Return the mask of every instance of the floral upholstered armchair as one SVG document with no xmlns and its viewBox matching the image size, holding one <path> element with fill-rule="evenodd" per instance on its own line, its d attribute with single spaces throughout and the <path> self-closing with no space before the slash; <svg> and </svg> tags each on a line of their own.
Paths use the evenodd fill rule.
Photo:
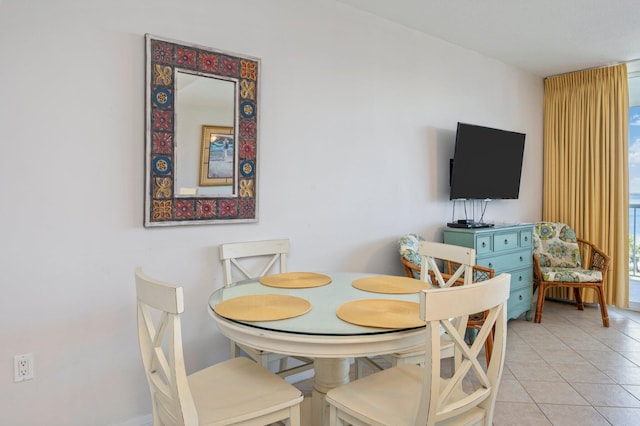
<svg viewBox="0 0 640 426">
<path fill-rule="evenodd" d="M 408 277 L 419 279 L 420 277 L 420 273 L 421 257 L 418 252 L 420 242 L 425 241 L 424 238 L 416 234 L 408 234 L 398 239 L 398 245 L 401 262 Z"/>
<path fill-rule="evenodd" d="M 537 305 L 534 319 L 536 323 L 540 323 L 547 289 L 554 287 L 566 287 L 573 288 L 577 306 L 580 311 L 584 309 L 581 293 L 582 288 L 593 288 L 597 294 L 604 327 L 609 327 L 609 319 L 604 294 L 604 281 L 610 259 L 607 255 L 594 244 L 577 237 L 574 230 L 567 224 L 555 222 L 538 222 L 534 228 L 534 290 L 538 289 Z M 583 256 L 587 261 L 583 263 Z"/>
</svg>

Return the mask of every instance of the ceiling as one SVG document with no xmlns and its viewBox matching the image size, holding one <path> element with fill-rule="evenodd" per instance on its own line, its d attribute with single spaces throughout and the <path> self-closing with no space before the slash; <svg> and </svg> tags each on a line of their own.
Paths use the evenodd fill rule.
<svg viewBox="0 0 640 426">
<path fill-rule="evenodd" d="M 618 0 L 612 1 L 592 0 L 337 0 L 343 3 L 493 58 L 543 77 L 590 68 L 632 61 L 640 58 L 640 3 L 636 0 Z"/>
</svg>

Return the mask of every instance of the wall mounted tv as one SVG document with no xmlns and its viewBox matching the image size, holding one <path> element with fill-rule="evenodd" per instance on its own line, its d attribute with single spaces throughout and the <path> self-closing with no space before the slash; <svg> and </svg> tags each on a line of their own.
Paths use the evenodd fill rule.
<svg viewBox="0 0 640 426">
<path fill-rule="evenodd" d="M 450 174 L 450 199 L 517 199 L 519 194 L 524 148 L 525 134 L 464 123 L 458 123 L 456 137 L 454 157 L 451 163 Z"/>
</svg>

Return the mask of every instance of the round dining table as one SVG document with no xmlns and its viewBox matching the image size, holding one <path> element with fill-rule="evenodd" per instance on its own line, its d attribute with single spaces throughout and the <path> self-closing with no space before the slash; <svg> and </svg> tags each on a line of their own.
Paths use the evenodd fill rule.
<svg viewBox="0 0 640 426">
<path fill-rule="evenodd" d="M 359 280 L 377 277 L 386 280 L 396 280 L 401 283 L 409 278 L 366 273 L 344 272 L 317 273 L 328 278 L 328 284 L 305 288 L 281 288 L 262 284 L 259 279 L 245 280 L 217 290 L 209 297 L 209 310 L 222 334 L 239 344 L 274 353 L 312 358 L 314 362 L 314 379 L 311 406 L 311 416 L 312 426 L 328 424 L 328 409 L 324 399 L 328 391 L 349 381 L 350 359 L 413 350 L 425 344 L 425 325 L 381 327 L 360 325 L 341 319 L 336 313 L 342 306 L 351 302 L 376 299 L 387 301 L 405 301 L 419 303 L 419 291 L 401 294 L 365 290 L 354 287 L 353 283 Z M 230 315 L 222 316 L 216 309 L 222 303 L 238 297 L 266 296 L 271 297 L 275 295 L 293 296 L 307 302 L 311 306 L 306 312 L 290 318 L 264 321 L 237 319 Z M 372 319 L 378 317 L 374 311 Z"/>
</svg>

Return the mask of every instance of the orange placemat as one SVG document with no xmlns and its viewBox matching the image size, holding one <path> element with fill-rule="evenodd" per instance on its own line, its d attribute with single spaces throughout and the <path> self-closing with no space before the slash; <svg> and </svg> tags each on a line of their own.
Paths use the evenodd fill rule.
<svg viewBox="0 0 640 426">
<path fill-rule="evenodd" d="M 302 315 L 311 310 L 311 303 L 303 298 L 287 295 L 264 294 L 262 295 L 253 295 L 241 296 L 226 300 L 218 304 L 214 307 L 214 311 L 218 314 L 226 318 L 243 321 L 268 321 L 286 319 Z"/>
<path fill-rule="evenodd" d="M 262 276 L 259 280 L 260 283 L 267 286 L 281 288 L 309 288 L 322 286 L 331 283 L 331 279 L 329 276 L 321 274 L 309 272 L 289 272 L 283 273 Z"/>
<path fill-rule="evenodd" d="M 338 307 L 336 311 L 337 316 L 344 321 L 361 326 L 392 329 L 397 328 L 405 328 L 418 327 L 426 324 L 419 318 L 419 303 L 415 302 L 383 299 L 365 299 L 348 302 Z"/>
<path fill-rule="evenodd" d="M 374 276 L 358 279 L 353 281 L 352 284 L 355 288 L 366 291 L 378 293 L 393 294 L 406 294 L 417 293 L 422 290 L 431 288 L 427 282 L 407 277 L 395 276 Z"/>
</svg>

